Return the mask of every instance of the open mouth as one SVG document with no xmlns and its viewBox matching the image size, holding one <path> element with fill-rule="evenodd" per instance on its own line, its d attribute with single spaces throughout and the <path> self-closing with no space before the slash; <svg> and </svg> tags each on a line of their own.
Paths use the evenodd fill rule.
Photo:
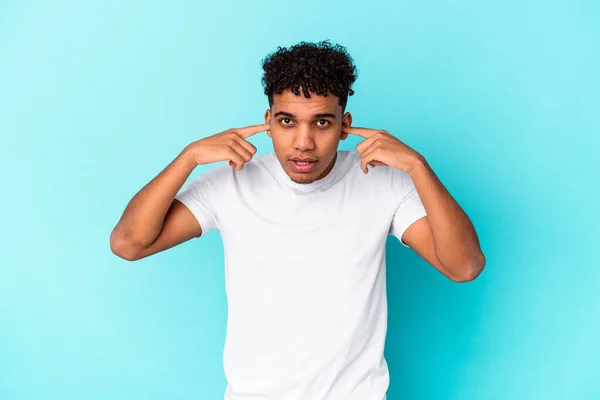
<svg viewBox="0 0 600 400">
<path fill-rule="evenodd" d="M 290 163 L 294 171 L 299 172 L 309 172 L 315 169 L 318 162 L 319 161 L 311 161 L 301 162 L 303 161 L 290 160 Z"/>
</svg>

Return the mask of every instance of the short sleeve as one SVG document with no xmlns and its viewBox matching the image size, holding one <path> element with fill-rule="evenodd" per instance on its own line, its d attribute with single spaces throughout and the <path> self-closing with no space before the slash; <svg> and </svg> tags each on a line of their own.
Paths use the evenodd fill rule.
<svg viewBox="0 0 600 400">
<path fill-rule="evenodd" d="M 217 213 L 215 206 L 215 188 L 211 181 L 211 175 L 209 170 L 209 173 L 201 174 L 189 181 L 184 187 L 174 198 L 178 200 L 182 203 L 193 213 L 200 225 L 203 235 L 213 230 L 218 230 Z"/>
<path fill-rule="evenodd" d="M 402 236 L 407 229 L 416 221 L 427 215 L 424 207 L 412 180 L 408 173 L 393 168 L 392 173 L 392 185 L 395 201 L 397 205 L 390 228 L 389 233 L 398 238 L 404 247 L 410 247 L 402 241 Z"/>
</svg>

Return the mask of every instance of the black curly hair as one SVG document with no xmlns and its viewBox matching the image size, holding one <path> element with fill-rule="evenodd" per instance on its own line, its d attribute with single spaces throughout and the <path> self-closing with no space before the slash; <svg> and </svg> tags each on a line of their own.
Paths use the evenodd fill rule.
<svg viewBox="0 0 600 400">
<path fill-rule="evenodd" d="M 340 98 L 339 102 L 344 112 L 348 96 L 355 94 L 351 87 L 357 77 L 357 69 L 345 47 L 338 44 L 332 45 L 329 40 L 316 43 L 301 42 L 289 48 L 279 46 L 277 50 L 261 61 L 264 72 L 262 79 L 262 84 L 264 88 L 264 93 L 268 96 L 269 106 L 273 106 L 273 94 L 281 94 L 284 90 L 289 89 L 296 95 L 300 95 L 300 88 L 306 99 L 310 97 L 309 91 L 321 95 L 327 96 L 328 92 Z"/>
</svg>

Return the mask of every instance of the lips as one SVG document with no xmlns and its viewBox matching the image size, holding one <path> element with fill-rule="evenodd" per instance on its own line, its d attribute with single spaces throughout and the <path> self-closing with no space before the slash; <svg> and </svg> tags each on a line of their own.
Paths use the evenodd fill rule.
<svg viewBox="0 0 600 400">
<path fill-rule="evenodd" d="M 290 159 L 290 163 L 292 167 L 295 172 L 308 172 L 312 171 L 315 167 L 318 161 L 316 160 L 306 158 L 304 159 L 295 157 L 295 158 Z"/>
<path fill-rule="evenodd" d="M 300 162 L 315 162 L 316 160 L 308 158 L 292 158 L 289 160 L 293 161 Z"/>
</svg>

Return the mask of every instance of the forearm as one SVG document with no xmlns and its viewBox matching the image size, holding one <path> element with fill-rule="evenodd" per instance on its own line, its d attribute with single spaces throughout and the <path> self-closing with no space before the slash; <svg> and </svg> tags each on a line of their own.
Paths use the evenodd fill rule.
<svg viewBox="0 0 600 400">
<path fill-rule="evenodd" d="M 144 247 L 153 243 L 160 233 L 167 213 L 176 195 L 190 175 L 196 165 L 185 149 L 159 174 L 145 186 L 131 199 L 118 223 L 111 234 L 111 244 L 118 242 L 125 243 L 132 247 Z"/>
<path fill-rule="evenodd" d="M 479 241 L 473 225 L 466 214 L 437 177 L 424 158 L 421 158 L 409 172 L 426 211 L 429 223 L 433 234 L 435 250 L 438 258 L 443 265 L 459 275 L 478 274 L 485 264 L 485 259 L 481 251 Z"/>
</svg>

